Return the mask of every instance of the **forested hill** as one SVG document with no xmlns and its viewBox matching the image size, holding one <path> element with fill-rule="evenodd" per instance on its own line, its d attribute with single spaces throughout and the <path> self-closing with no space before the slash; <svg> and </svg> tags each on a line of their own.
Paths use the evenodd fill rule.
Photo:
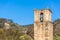
<svg viewBox="0 0 60 40">
<path fill-rule="evenodd" d="M 33 28 L 34 30 L 34 24 L 24 25 L 20 25 L 16 23 L 14 23 L 11 19 L 1 18 L 0 19 L 0 40 L 33 40 L 34 33 Z M 54 29 L 53 27 L 54 33 L 54 40 L 60 40 L 60 19 L 58 19 L 54 21 L 53 23 Z"/>
<path fill-rule="evenodd" d="M 14 23 L 11 19 L 1 18 L 0 19 L 0 40 L 33 40 L 33 24 L 27 25 L 20 25 L 16 23 Z"/>
</svg>

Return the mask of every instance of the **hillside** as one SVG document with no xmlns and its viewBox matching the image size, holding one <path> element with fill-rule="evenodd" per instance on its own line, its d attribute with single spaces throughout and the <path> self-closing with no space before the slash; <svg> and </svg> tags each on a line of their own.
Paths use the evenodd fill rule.
<svg viewBox="0 0 60 40">
<path fill-rule="evenodd" d="M 55 20 L 53 24 L 54 24 L 54 29 L 53 27 L 54 33 L 54 40 L 60 40 L 60 19 L 56 19 L 58 20 Z"/>
<path fill-rule="evenodd" d="M 0 40 L 33 40 L 34 38 L 33 39 L 34 33 L 33 27 L 34 29 L 34 24 L 24 25 L 20 25 L 16 23 L 15 23 L 10 19 L 0 18 Z M 53 22 L 54 26 L 53 24 L 54 27 L 53 29 L 54 31 L 54 40 L 60 40 L 60 19 L 58 19 Z"/>
<path fill-rule="evenodd" d="M 30 31 L 33 30 L 32 27 L 33 25 L 32 24 L 28 25 L 23 25 L 25 26 L 21 25 L 20 25 L 16 23 L 15 23 L 10 19 L 0 18 L 0 40 L 33 40 L 33 39 L 32 35 L 33 36 L 32 32 L 34 31 Z M 30 32 L 31 32 L 31 33 L 30 34 Z M 30 30 L 29 30 L 29 29 L 30 29 Z"/>
</svg>

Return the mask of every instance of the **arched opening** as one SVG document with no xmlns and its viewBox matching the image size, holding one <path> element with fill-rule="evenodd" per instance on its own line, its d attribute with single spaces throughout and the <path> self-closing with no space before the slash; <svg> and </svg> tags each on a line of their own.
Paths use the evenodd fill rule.
<svg viewBox="0 0 60 40">
<path fill-rule="evenodd" d="M 40 22 L 44 22 L 43 21 L 44 16 L 42 12 L 40 15 Z"/>
</svg>

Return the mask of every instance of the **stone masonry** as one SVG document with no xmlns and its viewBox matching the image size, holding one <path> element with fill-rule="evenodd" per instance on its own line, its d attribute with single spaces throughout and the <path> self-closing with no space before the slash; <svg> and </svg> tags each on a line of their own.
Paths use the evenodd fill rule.
<svg viewBox="0 0 60 40">
<path fill-rule="evenodd" d="M 38 10 L 35 9 L 34 12 L 34 40 L 53 40 L 53 30 L 52 17 L 52 13 L 50 9 Z M 43 15 L 40 15 L 41 14 Z"/>
</svg>

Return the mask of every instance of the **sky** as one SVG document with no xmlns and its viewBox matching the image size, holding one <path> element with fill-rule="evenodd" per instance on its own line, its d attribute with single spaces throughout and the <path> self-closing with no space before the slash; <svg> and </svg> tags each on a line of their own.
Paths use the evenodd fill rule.
<svg viewBox="0 0 60 40">
<path fill-rule="evenodd" d="M 34 22 L 34 9 L 39 9 L 37 10 L 49 8 L 52 12 L 52 21 L 56 20 L 56 19 L 60 18 L 60 0 L 0 0 L 0 18 L 4 18 L 11 19 L 16 23 L 21 24 L 19 25 L 24 25 L 33 24 Z"/>
</svg>

